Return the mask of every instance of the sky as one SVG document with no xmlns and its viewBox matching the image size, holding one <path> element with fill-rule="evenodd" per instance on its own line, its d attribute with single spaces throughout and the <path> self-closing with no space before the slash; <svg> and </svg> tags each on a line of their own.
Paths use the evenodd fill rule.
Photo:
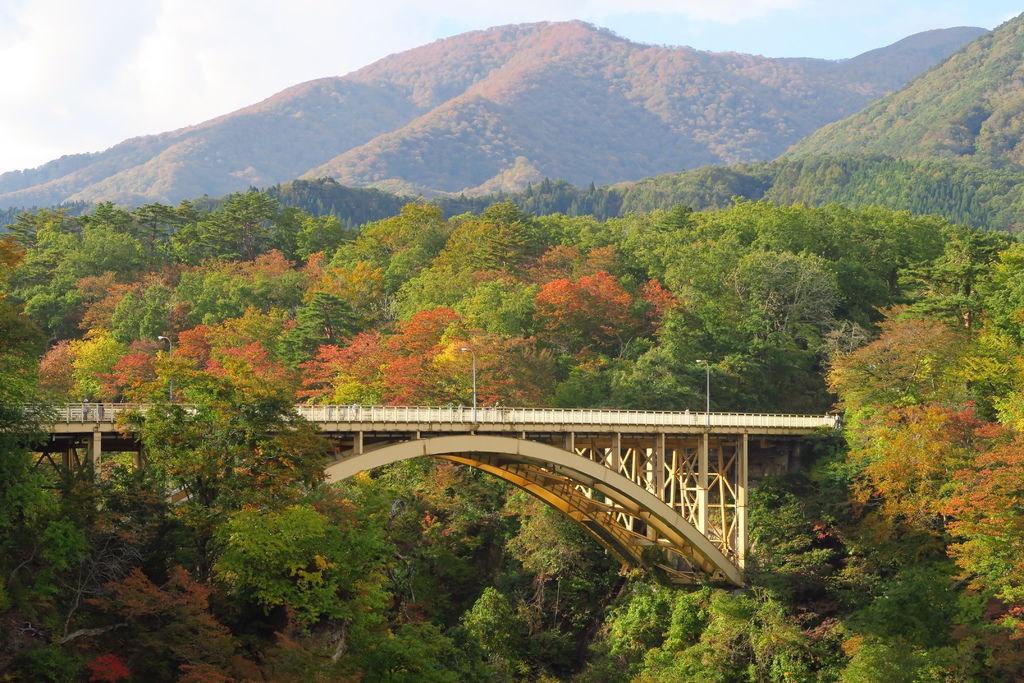
<svg viewBox="0 0 1024 683">
<path fill-rule="evenodd" d="M 1023 11 L 1018 0 L 607 0 L 366 0 L 0 0 L 0 172 L 35 167 L 66 154 L 101 151 L 127 138 L 166 131 L 201 122 L 261 100 L 289 86 L 315 78 L 343 75 L 385 56 L 463 32 L 512 23 L 580 19 L 607 28 L 628 39 L 647 44 L 691 46 L 701 50 L 741 52 L 776 57 L 849 58 L 921 31 L 956 26 L 993 28 Z"/>
</svg>

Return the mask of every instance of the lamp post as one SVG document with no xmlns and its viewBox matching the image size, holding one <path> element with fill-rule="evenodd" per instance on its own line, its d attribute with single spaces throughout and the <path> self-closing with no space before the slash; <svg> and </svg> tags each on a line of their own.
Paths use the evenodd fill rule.
<svg viewBox="0 0 1024 683">
<path fill-rule="evenodd" d="M 473 423 L 477 423 L 477 376 L 476 357 L 475 350 L 468 347 L 461 347 L 459 351 L 471 353 L 472 373 L 472 395 L 473 417 Z"/>
<path fill-rule="evenodd" d="M 156 338 L 159 340 L 166 341 L 168 345 L 168 358 L 170 359 L 173 354 L 173 341 L 168 337 L 161 335 Z M 173 377 L 168 377 L 168 389 L 169 399 L 173 404 Z"/>
<path fill-rule="evenodd" d="M 710 362 L 707 360 L 698 360 L 695 362 L 699 365 L 701 364 L 705 366 L 706 374 L 706 412 L 706 425 L 710 428 Z"/>
</svg>

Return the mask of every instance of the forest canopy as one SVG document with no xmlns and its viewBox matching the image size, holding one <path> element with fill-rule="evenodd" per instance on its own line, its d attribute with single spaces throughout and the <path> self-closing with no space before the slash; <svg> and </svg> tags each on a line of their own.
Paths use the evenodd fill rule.
<svg viewBox="0 0 1024 683">
<path fill-rule="evenodd" d="M 1024 576 L 1022 488 L 1024 253 L 1010 236 L 906 211 L 737 200 L 723 208 L 696 212 L 684 205 L 618 217 L 535 215 L 508 200 L 448 217 L 440 207 L 415 202 L 358 227 L 283 204 L 255 190 L 212 205 L 99 206 L 87 215 L 49 208 L 20 214 L 0 241 L 0 389 L 5 420 L 0 445 L 0 674 L 27 680 L 646 680 L 1013 680 L 1024 674 Z M 703 407 L 707 358 L 713 410 L 821 414 L 840 407 L 847 417 L 844 435 L 811 437 L 794 472 L 758 482 L 751 499 L 751 563 L 747 590 L 668 587 L 647 576 L 619 577 L 615 563 L 571 520 L 480 472 L 448 463 L 413 461 L 335 486 L 321 481 L 329 444 L 290 410 L 295 402 L 463 406 L 472 400 L 469 360 L 461 348 L 475 349 L 482 404 L 674 410 Z M 147 468 L 113 456 L 96 475 L 58 476 L 32 462 L 47 406 L 70 401 L 145 401 L 154 407 L 130 425 L 146 443 Z M 169 490 L 185 492 L 183 504 L 168 503 Z"/>
</svg>

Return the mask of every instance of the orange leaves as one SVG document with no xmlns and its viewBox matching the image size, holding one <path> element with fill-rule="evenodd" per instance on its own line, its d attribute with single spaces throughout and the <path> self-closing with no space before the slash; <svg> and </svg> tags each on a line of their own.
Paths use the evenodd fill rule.
<svg viewBox="0 0 1024 683">
<path fill-rule="evenodd" d="M 956 412 L 933 405 L 926 405 L 892 410 L 866 423 L 854 436 L 859 445 L 850 451 L 850 459 L 861 466 L 859 481 L 855 486 L 854 495 L 860 503 L 877 505 L 880 513 L 887 518 L 900 521 L 918 529 L 942 530 L 941 520 L 955 472 L 968 465 L 990 442 L 978 429 L 984 425 L 969 411 Z"/>
<path fill-rule="evenodd" d="M 975 587 L 991 590 L 1004 601 L 1004 624 L 1014 628 L 1019 637 L 1024 637 L 1024 519 L 1024 436 L 1019 435 L 1012 441 L 1003 443 L 982 455 L 954 474 L 959 486 L 944 508 L 943 512 L 956 518 L 948 525 L 948 530 L 961 540 L 950 546 L 950 554 L 962 568 L 972 576 Z"/>
<path fill-rule="evenodd" d="M 72 377 L 74 354 L 69 340 L 59 342 L 49 349 L 40 361 L 39 369 L 40 387 L 45 391 L 57 397 L 70 397 L 74 386 L 74 382 Z"/>
<path fill-rule="evenodd" d="M 606 349 L 620 350 L 638 330 L 639 323 L 633 309 L 634 300 L 617 279 L 604 270 L 591 275 L 586 275 L 574 280 L 563 278 L 546 283 L 540 289 L 536 297 L 537 310 L 541 318 L 541 330 L 545 339 L 567 351 L 578 351 L 590 346 Z"/>
<path fill-rule="evenodd" d="M 156 378 L 153 362 L 153 356 L 147 352 L 137 352 L 124 355 L 115 364 L 110 375 L 104 378 L 104 391 L 108 396 L 119 397 L 128 392 L 140 389 Z"/>
<path fill-rule="evenodd" d="M 355 336 L 346 347 L 323 346 L 314 360 L 302 365 L 307 374 L 305 383 L 308 388 L 299 395 L 340 403 L 373 403 L 380 402 L 400 404 L 451 402 L 451 394 L 445 391 L 438 378 L 432 361 L 442 350 L 442 336 L 459 317 L 447 307 L 417 313 L 412 319 L 400 323 L 396 334 L 386 337 L 376 332 L 365 332 Z"/>
<path fill-rule="evenodd" d="M 663 320 L 666 312 L 677 305 L 677 301 L 674 295 L 659 282 L 651 278 L 642 288 L 639 294 L 640 297 L 649 304 L 650 308 L 648 315 L 655 327 L 659 327 Z"/>
<path fill-rule="evenodd" d="M 269 395 L 274 396 L 286 393 L 297 383 L 294 372 L 272 358 L 263 344 L 257 341 L 248 344 L 219 349 L 207 364 L 206 371 L 215 376 L 228 378 L 237 387 L 247 389 L 258 395 Z"/>
<path fill-rule="evenodd" d="M 154 663 L 146 659 L 169 660 L 180 663 L 205 663 L 213 666 L 226 664 L 234 650 L 234 645 L 227 629 L 217 621 L 209 609 L 210 587 L 195 582 L 190 574 L 179 566 L 171 569 L 167 583 L 158 587 L 140 569 L 135 568 L 120 582 L 107 584 L 105 588 L 110 592 L 106 597 L 92 601 L 104 610 L 118 617 L 126 623 L 133 637 L 121 648 L 122 654 L 135 653 L 133 660 L 145 666 Z"/>
<path fill-rule="evenodd" d="M 857 410 L 874 406 L 906 406 L 931 401 L 952 405 L 963 399 L 963 388 L 954 372 L 964 349 L 964 339 L 961 333 L 940 321 L 930 319 L 896 317 L 902 311 L 894 309 L 888 312 L 890 317 L 881 323 L 882 334 L 877 340 L 835 361 L 828 376 L 829 388 L 840 395 L 847 410 Z"/>
</svg>

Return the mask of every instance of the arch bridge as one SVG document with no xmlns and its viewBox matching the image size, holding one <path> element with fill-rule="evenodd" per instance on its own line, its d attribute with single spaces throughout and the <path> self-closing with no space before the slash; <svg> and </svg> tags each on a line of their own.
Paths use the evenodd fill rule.
<svg viewBox="0 0 1024 683">
<path fill-rule="evenodd" d="M 625 567 L 659 568 L 674 583 L 692 583 L 708 580 L 742 585 L 747 545 L 747 497 L 751 482 L 765 475 L 785 472 L 790 458 L 799 452 L 799 437 L 817 430 L 839 427 L 836 416 L 567 409 L 301 405 L 294 409 L 334 442 L 335 459 L 325 469 L 329 481 L 339 481 L 369 469 L 417 457 L 435 457 L 478 468 L 518 486 L 573 518 L 618 558 Z M 142 461 L 138 440 L 117 430 L 117 413 L 141 406 L 126 404 L 71 404 L 63 408 L 38 459 L 65 468 L 98 464 L 104 451 L 132 451 Z"/>
</svg>

